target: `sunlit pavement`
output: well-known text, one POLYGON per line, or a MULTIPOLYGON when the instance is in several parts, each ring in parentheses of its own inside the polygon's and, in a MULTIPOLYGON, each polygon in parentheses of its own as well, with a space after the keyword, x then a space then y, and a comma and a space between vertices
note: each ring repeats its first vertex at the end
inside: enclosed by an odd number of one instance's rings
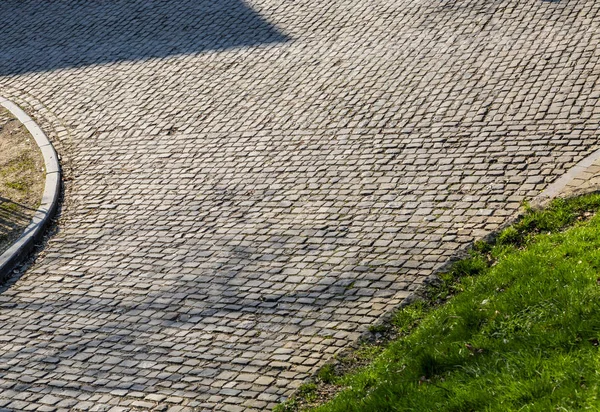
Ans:
POLYGON ((58 230, 35 263, 0 294, 0 406, 12 410, 170 410, 266 410, 285 398, 312 373, 468 243, 496 229, 528 199, 598 147, 600 112, 600 3, 593 1, 293 0, 49 1, 7 0, 0 3, 0 93, 18 102, 43 126, 61 154, 66 173, 64 206, 58 230))

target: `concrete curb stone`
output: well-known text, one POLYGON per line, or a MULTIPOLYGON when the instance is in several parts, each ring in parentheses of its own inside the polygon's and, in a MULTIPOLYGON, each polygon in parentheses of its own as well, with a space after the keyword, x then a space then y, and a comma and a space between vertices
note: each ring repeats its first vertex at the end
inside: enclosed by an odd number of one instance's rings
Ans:
POLYGON ((34 215, 30 223, 15 243, 0 256, 0 283, 4 281, 9 277, 11 272, 29 253, 37 241, 42 237, 44 230, 56 212, 59 200, 61 185, 61 172, 57 154, 47 136, 32 118, 14 103, 0 95, 0 105, 6 109, 24 125, 33 137, 41 152, 44 159, 46 174, 45 186, 40 205, 34 215))

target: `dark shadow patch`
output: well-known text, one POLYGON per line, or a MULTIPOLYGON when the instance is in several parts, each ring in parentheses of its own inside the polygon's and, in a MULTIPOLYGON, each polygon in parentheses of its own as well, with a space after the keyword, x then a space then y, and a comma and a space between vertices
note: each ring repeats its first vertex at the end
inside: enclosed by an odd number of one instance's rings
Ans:
POLYGON ((198 54, 206 51, 248 47, 288 41, 287 37, 271 24, 265 20, 241 0, 170 0, 54 0, 42 2, 34 0, 9 0, 0 3, 0 26, 2 30, 2 41, 0 47, 0 75, 6 75, 53 70, 124 61, 136 61, 178 55, 198 54))

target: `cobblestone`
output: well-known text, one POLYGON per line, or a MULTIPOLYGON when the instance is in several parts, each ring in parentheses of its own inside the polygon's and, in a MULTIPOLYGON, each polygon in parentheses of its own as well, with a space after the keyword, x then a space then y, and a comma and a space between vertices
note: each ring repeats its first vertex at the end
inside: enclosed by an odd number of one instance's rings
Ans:
POLYGON ((160 410, 177 411, 269 409, 377 318, 395 306, 465 244, 498 228, 517 208, 598 147, 600 81, 600 4, 592 0, 555 1, 523 0, 292 1, 118 0, 109 2, 51 1, 42 9, 34 0, 6 0, 0 6, 3 43, 0 65, 0 93, 19 103, 40 123, 60 152, 65 170, 65 201, 58 231, 33 265, 0 293, 0 407, 17 410, 160 410))

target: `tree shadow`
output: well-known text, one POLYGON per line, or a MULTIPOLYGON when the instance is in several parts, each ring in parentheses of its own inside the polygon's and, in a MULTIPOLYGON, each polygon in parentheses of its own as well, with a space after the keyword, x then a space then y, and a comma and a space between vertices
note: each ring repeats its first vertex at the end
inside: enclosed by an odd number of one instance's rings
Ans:
POLYGON ((2 43, 0 47, 0 75, 11 75, 125 61, 136 61, 178 55, 197 54, 203 52, 284 42, 290 39, 264 19, 241 0, 106 0, 102 1, 66 0, 53 0, 42 2, 34 0, 9 0, 0 2, 0 26, 2 30, 2 43))
POLYGON ((28 225, 35 210, 19 203, 14 202, 4 197, 0 196, 0 254, 10 247, 10 243, 19 236, 28 225))
MULTIPOLYGON (((11 230, 17 229, 21 227, 23 221, 29 221, 35 210, 22 204, 10 200, 1 196, 0 197, 0 228, 3 228, 11 230)), ((0 237, 2 234, 0 231, 0 237)))

